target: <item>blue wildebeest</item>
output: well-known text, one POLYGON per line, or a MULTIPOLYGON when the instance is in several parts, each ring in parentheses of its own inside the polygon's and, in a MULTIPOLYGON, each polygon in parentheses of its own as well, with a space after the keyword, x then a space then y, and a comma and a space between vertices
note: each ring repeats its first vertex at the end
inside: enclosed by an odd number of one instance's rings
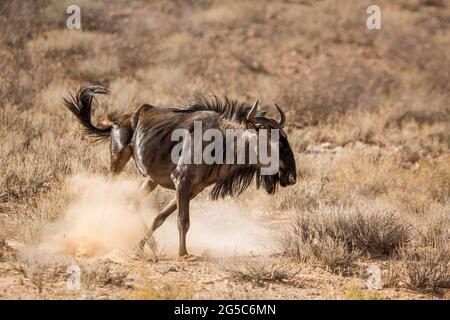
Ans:
POLYGON ((279 184, 283 187, 295 184, 297 175, 295 159, 285 131, 283 129, 286 118, 284 113, 276 104, 281 120, 277 121, 258 111, 258 99, 252 106, 226 98, 221 99, 214 95, 197 94, 189 105, 177 108, 165 108, 144 104, 134 112, 128 113, 114 118, 111 125, 102 127, 94 125, 91 120, 91 105, 95 94, 109 94, 108 90, 101 86, 91 85, 80 89, 76 95, 72 95, 70 99, 64 99, 64 104, 78 119, 85 129, 86 133, 100 140, 110 140, 110 168, 112 176, 117 176, 132 157, 140 173, 146 178, 140 190, 141 195, 149 194, 159 185, 176 191, 176 197, 157 215, 144 238, 137 246, 142 249, 155 230, 178 208, 179 258, 188 256, 186 245, 186 234, 190 226, 189 209, 189 201, 207 187, 213 185, 210 195, 214 199, 238 195, 250 186, 251 182, 255 179, 257 188, 263 187, 269 194, 274 194, 279 184), (225 135, 226 130, 233 129, 251 133, 258 140, 263 129, 268 132, 277 131, 279 136, 276 146, 279 157, 279 167, 275 173, 268 175, 260 174, 264 166, 260 163, 193 163, 173 161, 172 150, 180 143, 172 139, 173 130, 182 129, 193 135, 194 122, 201 122, 203 130, 216 129, 225 135))

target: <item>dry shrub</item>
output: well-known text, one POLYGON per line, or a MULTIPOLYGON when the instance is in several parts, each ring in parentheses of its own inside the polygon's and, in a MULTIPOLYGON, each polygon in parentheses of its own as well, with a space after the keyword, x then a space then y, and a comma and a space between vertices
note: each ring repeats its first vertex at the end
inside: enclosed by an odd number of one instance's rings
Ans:
POLYGON ((5 0, 0 2, 0 22, 3 27, 0 39, 4 40, 4 45, 21 46, 29 39, 38 33, 45 31, 48 27, 49 22, 46 16, 40 14, 49 1, 47 0, 40 0, 36 1, 30 0, 19 1, 19 2, 12 0, 5 0))
POLYGON ((292 209, 297 210, 307 210, 317 208, 321 202, 324 202, 322 195, 324 187, 327 182, 319 178, 315 179, 307 178, 302 177, 297 186, 288 189, 284 191, 282 195, 276 200, 277 208, 281 210, 288 210, 292 209))
POLYGON ((38 0, 40 1, 26 0, 17 2, 13 0, 0 1, 0 25, 2 25, 2 31, 0 35, 0 41, 1 45, 0 54, 0 77, 2 80, 0 83, 0 108, 3 103, 9 102, 23 106, 31 106, 34 100, 33 96, 38 92, 40 87, 45 85, 50 82, 53 76, 46 66, 32 63, 32 59, 27 50, 23 50, 29 40, 48 30, 51 22, 47 20, 45 16, 41 14, 41 10, 49 2, 46 0, 38 0))
POLYGON ((158 49, 163 51, 166 58, 170 61, 177 61, 187 59, 191 56, 193 47, 193 43, 196 39, 189 33, 185 31, 171 34, 169 37, 165 38, 161 44, 158 49))
POLYGON ((360 252, 358 249, 348 250, 346 243, 338 239, 336 239, 330 236, 324 236, 319 240, 314 240, 302 246, 302 254, 305 260, 317 261, 321 264, 328 270, 334 273, 339 273, 350 274, 355 262, 360 256, 360 252))
POLYGON ((48 67, 41 63, 35 63, 26 50, 20 50, 14 47, 9 52, 0 50, 0 77, 5 80, 0 82, 0 108, 6 108, 8 104, 14 104, 24 108, 30 108, 35 105, 35 97, 43 87, 44 87, 52 80, 54 76, 48 69, 48 67))
POLYGON ((374 199, 377 197, 384 195, 388 192, 388 184, 391 178, 386 175, 388 171, 392 171, 398 167, 393 164, 393 159, 383 157, 378 153, 376 148, 360 153, 356 150, 352 152, 341 153, 336 158, 334 165, 335 170, 333 180, 333 187, 335 191, 341 197, 346 194, 355 193, 364 198, 369 198, 374 199))
POLYGON ((119 60, 116 55, 112 55, 101 54, 89 57, 79 63, 78 66, 71 72, 75 72, 83 81, 94 83, 104 83, 105 81, 112 80, 115 76, 119 74, 120 69, 119 60))
POLYGON ((101 35, 91 32, 64 30, 53 30, 48 32, 47 32, 41 36, 28 42, 28 50, 31 55, 38 54, 42 54, 47 58, 63 57, 70 54, 86 54, 93 46, 100 36, 101 35))
POLYGON ((118 78, 112 81, 108 88, 112 94, 97 98, 97 103, 94 107, 93 112, 96 121, 101 122, 105 121, 107 118, 110 120, 115 117, 134 111, 147 100, 141 96, 145 93, 144 87, 134 80, 127 77, 122 78, 118 78))
POLYGON ((194 21, 203 24, 212 24, 227 25, 235 27, 238 25, 247 24, 258 19, 262 13, 261 6, 261 2, 251 1, 244 2, 240 1, 216 1, 208 9, 196 12, 191 19, 194 21))
POLYGON ((292 84, 284 86, 289 89, 283 98, 284 103, 293 107, 296 109, 294 121, 299 125, 315 125, 329 121, 352 110, 358 109, 365 110, 373 109, 376 105, 378 97, 382 94, 387 92, 393 81, 392 75, 385 71, 380 67, 374 66, 361 59, 357 58, 347 59, 343 60, 338 57, 326 58, 322 57, 312 66, 312 70, 303 78, 293 86, 292 84))
POLYGON ((181 65, 166 66, 162 65, 148 68, 149 69, 141 69, 137 74, 138 77, 143 85, 151 91, 151 100, 153 104, 168 105, 179 105, 188 101, 196 90, 202 88, 201 84, 197 83, 197 81, 193 80, 188 81, 187 69, 181 65))
POLYGON ((425 62, 424 60, 426 51, 430 44, 432 38, 428 36, 425 31, 417 28, 412 28, 410 27, 416 23, 414 16, 409 11, 387 10, 383 14, 383 28, 389 28, 389 32, 379 32, 375 42, 375 49, 381 54, 398 63, 402 63, 405 66, 411 66, 415 68, 425 62))
POLYGON ((342 266, 346 260, 350 263, 361 253, 377 255, 382 254, 389 254, 410 240, 410 227, 401 221, 399 217, 392 212, 385 210, 378 210, 353 207, 321 206, 316 209, 294 215, 291 221, 291 226, 282 238, 282 246, 286 254, 305 260, 317 260, 329 266, 342 266))
POLYGON ((450 252, 448 247, 428 247, 422 248, 410 247, 406 247, 399 250, 400 264, 400 269, 398 272, 398 278, 408 286, 414 289, 433 290, 440 288, 450 288, 450 252))
POLYGON ((106 154, 102 153, 96 154, 95 149, 102 146, 91 145, 92 154, 84 152, 86 145, 74 144, 73 141, 78 141, 80 134, 78 125, 65 112, 59 120, 52 117, 39 107, 30 111, 21 111, 17 106, 9 105, 5 108, 0 110, 0 132, 2 153, 0 159, 0 194, 3 203, 14 202, 22 203, 26 202, 41 192, 50 191, 53 184, 57 184, 63 180, 66 175, 71 173, 74 168, 80 169, 106 160, 106 154), (96 158, 100 161, 93 160, 96 158))
POLYGON ((355 44, 361 46, 368 46, 372 44, 376 35, 370 29, 365 28, 367 16, 365 14, 367 7, 373 3, 367 0, 358 1, 348 0, 343 0, 336 2, 320 2, 313 6, 310 19, 315 19, 309 22, 309 26, 300 26, 308 31, 308 35, 312 40, 318 37, 323 41, 339 44, 343 43, 348 44, 355 44))
POLYGON ((450 208, 448 204, 447 207, 443 207, 435 206, 430 208, 429 212, 426 212, 424 215, 417 217, 417 220, 415 230, 415 238, 419 246, 428 247, 444 247, 450 240, 450 215, 448 214, 450 208))
MULTIPOLYGON (((424 61, 422 67, 425 80, 430 86, 430 88, 448 96, 448 92, 450 89, 450 58, 448 54, 448 51, 450 47, 450 42, 448 33, 438 33, 433 37, 431 37, 431 44, 426 47, 423 59, 424 61)), ((447 30, 450 25, 448 21, 446 26, 442 28, 447 30)), ((437 19, 433 17, 437 20, 446 21, 444 17, 437 19)), ((447 22, 448 20, 448 13, 447 15, 447 22)))
POLYGON ((318 263, 332 272, 348 272, 353 265, 355 261, 359 256, 359 252, 353 252, 348 249, 343 241, 331 237, 327 235, 319 235, 319 232, 313 231, 314 226, 312 221, 307 218, 302 218, 295 221, 296 225, 293 225, 290 230, 285 233, 281 239, 282 249, 286 255, 299 259, 300 261, 318 263))
POLYGON ((375 111, 368 111, 354 110, 353 112, 349 112, 345 117, 341 117, 330 123, 319 127, 322 129, 318 130, 319 137, 315 138, 321 141, 325 141, 330 143, 334 143, 341 146, 345 146, 352 143, 361 142, 368 145, 382 144, 380 134, 385 132, 386 114, 377 110, 375 111), (344 131, 343 128, 347 128, 344 131))
MULTIPOLYGON (((449 97, 445 94, 434 91, 426 87, 397 90, 391 93, 397 97, 394 102, 391 97, 385 96, 377 98, 379 104, 372 110, 351 110, 327 123, 322 123, 318 126, 310 126, 303 128, 300 137, 301 141, 300 152, 317 144, 330 143, 332 147, 337 146, 347 146, 360 142, 368 145, 394 149, 394 146, 400 146, 401 153, 410 149, 412 153, 416 153, 417 157, 410 159, 414 162, 429 155, 435 158, 447 152, 449 147, 450 139, 448 124, 450 118, 449 97)), ((291 119, 289 124, 294 124, 291 119)))
POLYGON ((445 32, 448 28, 445 22, 448 16, 448 12, 442 14, 441 18, 438 13, 425 14, 422 18, 404 11, 388 10, 383 16, 383 28, 389 28, 390 32, 384 32, 378 33, 375 42, 375 49, 383 56, 398 63, 404 68, 411 70, 417 70, 422 77, 421 86, 431 85, 432 88, 442 90, 448 90, 448 82, 450 75, 448 67, 450 61, 447 54, 449 45, 448 36, 445 32), (441 21, 442 23, 434 27, 435 30, 427 30, 429 20, 434 21, 441 21), (444 32, 435 32, 440 28, 444 32), (413 24, 417 28, 412 28, 413 24))
POLYGON ((0 235, 0 262, 11 261, 15 261, 17 257, 17 250, 8 245, 8 244, 1 234, 0 235))
POLYGON ((425 212, 431 203, 435 202, 442 205, 446 204, 450 195, 450 155, 443 155, 436 159, 423 159, 419 161, 417 170, 411 170, 399 171, 396 176, 400 183, 392 186, 391 196, 394 198, 396 195, 406 210, 415 213, 425 212))
POLYGON ((298 271, 288 270, 285 265, 278 262, 271 262, 266 260, 264 261, 249 262, 243 263, 239 263, 231 268, 227 268, 227 272, 234 281, 242 281, 254 283, 260 285, 269 282, 287 282, 297 275, 298 271))
POLYGON ((386 198, 406 212, 420 212, 429 206, 430 202, 445 204, 450 194, 450 178, 449 164, 450 158, 447 154, 434 159, 427 158, 419 160, 414 168, 405 167, 400 153, 386 154, 377 148, 365 148, 365 150, 342 153, 333 161, 332 179, 334 192, 340 197, 344 197, 350 193, 355 193, 366 199, 386 198))
POLYGON ((5 137, 2 143, 2 150, 5 154, 1 158, 1 170, 0 187, 1 197, 4 202, 12 201, 16 201, 36 195, 37 193, 48 189, 48 185, 50 181, 55 173, 67 170, 62 162, 56 167, 49 166, 49 162, 57 164, 58 157, 57 153, 49 152, 47 140, 53 140, 51 135, 43 135, 44 129, 30 125, 30 119, 25 115, 14 121, 9 123, 3 127, 5 129, 1 135, 5 137), (22 130, 16 131, 11 127, 15 124, 21 126, 22 130), (47 152, 41 153, 36 151, 46 146, 47 152))
MULTIPOLYGON (((397 77, 399 84, 391 91, 389 96, 385 96, 382 100, 382 111, 390 115, 385 126, 396 126, 401 128, 403 124, 413 120, 419 125, 430 124, 449 121, 450 113, 448 90, 444 89, 448 81, 445 79, 445 73, 448 69, 446 66, 446 58, 432 57, 428 57, 424 66, 420 68, 410 68, 400 73, 397 77), (441 69, 445 71, 437 71, 441 69)), ((440 55, 436 51, 434 55, 440 55)))

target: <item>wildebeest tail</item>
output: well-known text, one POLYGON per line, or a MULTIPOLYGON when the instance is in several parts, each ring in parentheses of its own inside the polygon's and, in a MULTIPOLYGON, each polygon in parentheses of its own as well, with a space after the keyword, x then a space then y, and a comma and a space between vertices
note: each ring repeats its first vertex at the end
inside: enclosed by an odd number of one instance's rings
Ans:
POLYGON ((95 137, 95 141, 101 141, 106 139, 110 136, 111 126, 99 128, 94 125, 91 120, 92 106, 92 101, 95 94, 110 94, 109 90, 99 85, 90 85, 81 88, 74 97, 72 93, 69 100, 64 98, 64 105, 77 117, 80 122, 84 127, 86 133, 91 136, 95 137))

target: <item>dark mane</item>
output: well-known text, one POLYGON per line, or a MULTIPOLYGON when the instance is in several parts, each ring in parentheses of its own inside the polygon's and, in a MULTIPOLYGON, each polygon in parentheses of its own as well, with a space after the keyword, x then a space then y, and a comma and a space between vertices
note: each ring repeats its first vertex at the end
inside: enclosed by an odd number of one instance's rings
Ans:
POLYGON ((210 193, 210 197, 215 200, 229 196, 232 197, 236 197, 248 188, 252 182, 254 177, 256 178, 256 185, 257 189, 264 188, 269 194, 273 194, 276 192, 279 182, 279 174, 271 175, 261 175, 260 169, 253 165, 242 165, 223 180, 216 183, 210 193))
POLYGON ((207 95, 202 93, 194 94, 192 102, 188 106, 181 108, 175 109, 171 109, 177 112, 184 112, 207 111, 213 111, 220 114, 224 118, 234 121, 239 122, 243 122, 246 118, 246 116, 252 106, 247 105, 249 104, 239 102, 236 100, 230 99, 227 97, 221 98, 213 93, 207 95))

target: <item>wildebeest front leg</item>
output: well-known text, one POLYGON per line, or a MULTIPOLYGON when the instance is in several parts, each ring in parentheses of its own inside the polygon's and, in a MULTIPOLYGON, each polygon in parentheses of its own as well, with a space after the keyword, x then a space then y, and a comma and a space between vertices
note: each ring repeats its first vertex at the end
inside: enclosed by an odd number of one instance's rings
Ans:
POLYGON ((176 190, 176 201, 178 209, 178 219, 179 241, 179 257, 187 256, 188 254, 186 247, 186 235, 188 231, 190 226, 189 209, 189 204, 191 196, 192 187, 194 175, 190 171, 191 168, 187 166, 182 166, 184 167, 179 167, 172 173, 171 177, 174 182, 176 190))

